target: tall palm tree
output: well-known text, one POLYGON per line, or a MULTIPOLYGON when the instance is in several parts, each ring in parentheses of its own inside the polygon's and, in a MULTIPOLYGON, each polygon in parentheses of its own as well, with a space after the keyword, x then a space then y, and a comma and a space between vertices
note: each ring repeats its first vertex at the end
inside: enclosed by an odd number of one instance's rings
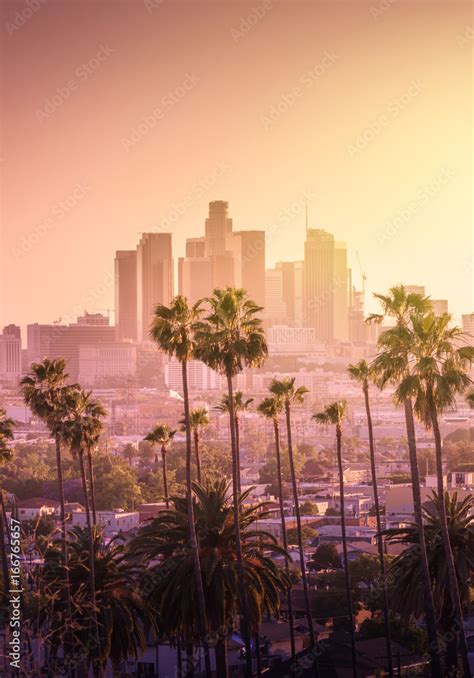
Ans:
POLYGON ((151 444, 160 446, 162 463, 163 484, 165 500, 167 510, 169 507, 169 494, 168 489, 167 466, 166 460, 167 452, 177 431, 175 430, 171 430, 167 424, 157 424, 147 435, 144 440, 151 443, 151 444))
MULTIPOLYGON (((382 314, 369 316, 368 321, 380 322, 387 316, 395 320, 395 327, 383 332, 378 341, 378 354, 372 363, 377 385, 382 389, 388 384, 396 385, 411 374, 405 348, 408 323, 413 315, 422 315, 430 310, 431 304, 428 298, 415 293, 407 293, 403 285, 391 288, 388 295, 374 295, 382 305, 382 314)), ((442 678, 443 672, 438 642, 436 619, 424 533, 422 508, 412 395, 405 391, 394 395, 396 404, 403 406, 406 426, 415 522, 419 531, 419 545, 421 553, 423 578, 425 597, 425 615, 428 632, 432 674, 434 678, 442 678)))
MULTIPOLYGON (((91 398, 91 392, 87 392, 79 388, 72 388, 67 394, 66 400, 67 416, 61 428, 61 437, 63 442, 68 445, 72 455, 78 459, 83 490, 87 528, 83 534, 88 535, 89 549, 89 574, 92 605, 92 616, 95 629, 97 642, 100 650, 100 636, 96 602, 96 583, 93 523, 95 526, 95 509, 94 513, 94 524, 91 519, 91 505, 92 505, 85 464, 85 455, 89 450, 90 458, 92 463, 91 447, 98 441, 102 428, 101 417, 105 416, 105 411, 101 404, 91 398)), ((90 466, 91 476, 92 478, 92 466, 90 466)))
POLYGON ((384 620, 389 677, 394 678, 393 665, 391 635, 389 616, 389 602, 385 568, 384 552, 377 478, 375 456, 375 448, 372 419, 369 396, 369 381, 371 378, 371 370, 366 360, 360 360, 356 365, 349 365, 348 370, 350 377, 361 385, 364 396, 368 431, 371 473, 377 529, 377 540, 382 584, 383 590, 384 620))
MULTIPOLYGON (((200 484, 202 481, 200 453, 200 431, 210 424, 208 408, 203 407, 201 408, 195 408, 190 410, 190 424, 193 436, 195 457, 197 482, 200 484)), ((183 430, 185 430, 185 422, 184 418, 180 422, 183 426, 183 430)))
MULTIPOLYGON (((240 449, 240 414, 248 410, 254 399, 253 398, 245 399, 242 391, 236 391, 234 394, 234 411, 235 431, 237 455, 238 475, 238 492, 241 493, 241 477, 240 472, 241 472, 240 449)), ((229 398, 228 394, 224 394, 219 404, 215 406, 216 410, 226 414, 230 414, 229 398)))
MULTIPOLYGON (((46 424, 55 441, 58 490, 60 505, 60 512, 62 539, 62 554, 66 580, 68 576, 68 561, 64 487, 62 467, 62 429, 68 410, 66 403, 74 386, 67 385, 68 375, 65 371, 66 363, 64 359, 60 358, 50 360, 46 358, 41 362, 31 364, 31 373, 24 377, 20 383, 25 404, 29 406, 34 415, 46 424)), ((66 585, 67 615, 68 628, 72 629, 72 605, 70 591, 70 587, 66 585)), ((72 632, 69 632, 69 640, 65 649, 66 656, 74 652, 74 641, 72 632)))
MULTIPOLYGON (((3 596, 3 609, 8 610, 9 590, 9 576, 7 554, 5 538, 5 533, 7 529, 6 513, 3 496, 3 489, 0 487, 0 500, 1 504, 0 511, 0 552, 2 560, 3 596)), ((12 451, 9 443, 14 439, 13 429, 15 424, 14 420, 7 417, 5 409, 0 408, 0 463, 8 461, 12 458, 12 451)))
POLYGON ((225 375, 227 383, 232 456, 233 478, 234 525, 236 533, 236 547, 239 571, 240 592, 242 603, 242 629, 246 647, 247 673, 251 676, 251 647, 247 621, 248 598, 245 584, 243 558, 240 535, 239 510, 239 476, 237 443, 235 425, 233 378, 246 367, 257 367, 263 364, 268 352, 261 320, 257 315, 262 309, 249 298, 244 289, 229 288, 223 289, 215 289, 212 297, 208 299, 209 313, 202 321, 195 323, 196 341, 195 355, 207 365, 225 375))
MULTIPOLYGON (((409 391, 413 389, 418 396, 415 402, 415 411, 423 422, 434 433, 438 496, 442 498, 444 491, 442 441, 439 423, 439 413, 454 404, 457 395, 462 395, 472 383, 468 373, 474 359, 474 346, 464 345, 465 338, 461 329, 450 325, 451 317, 448 313, 438 316, 431 312, 422 316, 413 316, 409 346, 413 361, 411 371, 413 375, 399 386, 409 391)), ((438 502, 441 534, 446 560, 455 620, 457 625, 460 648, 465 672, 469 669, 468 649, 464 631, 462 606, 459 591, 454 558, 450 542, 448 522, 445 501, 438 502)))
MULTIPOLYGON (((445 552, 442 536, 440 504, 444 503, 449 529, 449 538, 455 561, 457 581, 463 608, 468 609, 470 601, 470 583, 474 566, 474 498, 470 495, 463 500, 459 500, 456 492, 450 497, 448 492, 443 492, 444 502, 434 491, 430 504, 423 506, 428 557, 436 611, 444 637, 453 639, 447 642, 446 675, 454 675, 458 667, 457 642, 456 634, 451 633, 457 624, 452 598, 445 552)), ((424 600, 421 572, 422 568, 419 545, 419 534, 416 525, 409 525, 405 527, 385 530, 389 541, 395 544, 403 544, 406 549, 390 563, 389 577, 393 591, 393 606, 406 620, 419 618, 423 612, 424 600)))
POLYGON ((285 412, 287 440, 294 509, 297 523, 297 536, 302 580, 305 599, 306 614, 309 628, 311 644, 314 645, 316 641, 310 601, 309 590, 305 563, 300 509, 293 451, 291 420, 291 408, 293 404, 303 404, 305 395, 309 391, 303 386, 295 389, 295 378, 279 380, 273 380, 270 386, 270 392, 278 399, 282 402, 285 412))
POLYGON ((347 405, 346 401, 342 401, 331 403, 322 411, 313 415, 313 419, 323 425, 331 425, 335 426, 336 432, 336 447, 338 467, 341 522, 342 539, 344 562, 344 568, 346 587, 347 603, 350 620, 350 629, 353 672, 354 678, 357 678, 357 666, 355 636, 355 624, 353 608, 351 580, 349 566, 346 531, 345 516, 344 480, 343 475, 342 448, 342 425, 345 418, 347 405))
MULTIPOLYGON (((280 439, 279 418, 283 409, 283 404, 282 400, 274 396, 265 398, 257 407, 257 411, 264 417, 272 422, 274 431, 275 451, 277 466, 277 477, 279 497, 279 503, 281 520, 282 540, 284 550, 288 552, 288 544, 285 520, 282 479, 281 460, 280 439)), ((287 597, 290 637, 292 658, 295 659, 296 653, 295 647, 294 620, 292 600, 291 587, 289 586, 286 593, 287 597)), ((285 562, 287 579, 290 580, 290 573, 288 559, 285 562)))
MULTIPOLYGON (((159 564, 148 570, 142 586, 142 594, 156 610, 166 633, 172 638, 182 635, 188 645, 198 634, 199 628, 195 604, 197 593, 193 574, 194 562, 189 553, 186 503, 181 497, 172 497, 173 509, 162 512, 152 521, 143 527, 130 544, 130 555, 146 562, 160 560, 159 564)), ((227 639, 233 629, 235 618, 243 613, 238 581, 240 575, 236 555, 237 541, 234 526, 233 502, 228 499, 228 483, 224 480, 207 480, 204 485, 193 484, 196 499, 195 518, 205 585, 206 608, 210 634, 216 642, 216 663, 218 678, 227 678, 227 639)), ((264 615, 279 616, 279 593, 287 589, 289 583, 284 572, 277 567, 272 556, 279 555, 288 558, 287 554, 276 542, 275 538, 258 527, 258 521, 270 515, 263 505, 247 507, 242 504, 248 496, 248 491, 239 497, 240 511, 238 511, 245 578, 249 595, 248 620, 251 632, 256 632, 264 615)))
POLYGON ((197 603, 201 622, 201 631, 200 638, 204 648, 205 660, 206 678, 211 678, 211 672, 209 650, 207 639, 207 623, 203 584, 196 531, 195 526, 191 471, 192 449, 187 363, 194 355, 195 351, 194 328, 200 317, 200 301, 190 307, 185 296, 179 295, 173 299, 169 307, 161 304, 157 305, 150 331, 150 336, 164 353, 176 359, 181 365, 182 373, 184 408, 184 416, 186 432, 186 493, 188 516, 188 526, 194 562, 194 570, 198 595, 197 603))

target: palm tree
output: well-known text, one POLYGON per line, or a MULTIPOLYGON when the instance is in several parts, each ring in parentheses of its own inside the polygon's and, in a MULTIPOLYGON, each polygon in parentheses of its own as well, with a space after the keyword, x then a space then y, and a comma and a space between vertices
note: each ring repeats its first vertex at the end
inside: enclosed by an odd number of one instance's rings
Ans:
MULTIPOLYGON (((0 511, 0 550, 2 561, 2 572, 3 584, 2 588, 3 594, 3 609, 8 610, 9 590, 9 576, 7 554, 5 538, 5 533, 7 526, 6 514, 3 496, 3 489, 0 487, 0 500, 1 504, 0 511)), ((0 463, 11 460, 12 452, 9 442, 14 439, 13 429, 15 424, 14 420, 7 417, 5 409, 0 408, 0 463)))
MULTIPOLYGON (((388 384, 396 384, 410 376, 410 366, 407 359, 406 349, 407 328, 412 315, 421 315, 430 310, 431 305, 428 298, 415 293, 407 294, 403 285, 390 289, 389 295, 373 295, 381 302, 383 314, 369 316, 368 321, 380 322, 386 315, 394 319, 397 325, 381 334, 378 341, 379 352, 372 364, 378 388, 383 388, 388 384)), ((437 636, 436 619, 424 533, 420 485, 412 395, 406 392, 396 391, 394 396, 396 404, 403 406, 405 417, 415 519, 420 535, 419 543, 423 568, 423 579, 425 595, 425 613, 430 651, 432 675, 436 678, 441 678, 443 674, 437 636)))
MULTIPOLYGON (((283 409, 283 404, 280 398, 274 397, 267 397, 258 405, 257 410, 261 415, 272 422, 274 430, 275 450, 277 466, 277 476, 281 524, 283 548, 288 552, 288 545, 285 519, 282 480, 280 440, 279 418, 283 409)), ((286 594, 287 594, 288 613, 292 659, 294 660, 296 655, 295 644, 293 607, 292 602, 291 587, 288 587, 286 594)), ((290 580, 289 561, 285 560, 286 574, 290 580)))
POLYGON ((346 416, 347 402, 343 400, 329 405, 322 411, 312 416, 321 425, 334 425, 336 430, 336 447, 338 466, 341 521, 342 540, 344 561, 344 569, 346 585, 347 603, 351 625, 350 629, 353 672, 354 677, 357 678, 357 662, 356 655, 354 615, 353 610, 352 591, 348 557, 345 516, 344 484, 342 454, 342 424, 346 416))
MULTIPOLYGON (((146 636, 147 628, 157 634, 156 613, 139 594, 139 578, 144 575, 142 566, 130 559, 120 537, 116 537, 106 544, 103 540, 100 528, 93 526, 94 568, 96 573, 96 606, 91 605, 91 591, 88 585, 87 572, 89 568, 89 530, 75 526, 68 532, 69 584, 74 602, 74 623, 76 636, 80 643, 81 650, 78 659, 84 666, 83 675, 88 675, 91 665, 96 675, 104 670, 107 659, 111 660, 115 675, 121 663, 131 657, 137 658, 147 647, 146 636), (99 640, 97 641, 95 628, 91 621, 91 610, 95 607, 99 624, 99 640)), ((55 542, 46 552, 44 573, 41 579, 41 590, 47 601, 49 592, 53 594, 48 602, 32 620, 34 624, 49 627, 48 638, 60 635, 64 602, 65 573, 57 563, 57 548, 55 542)))
POLYGON ((61 429, 64 399, 68 392, 66 384, 68 376, 65 372, 66 362, 61 358, 50 360, 45 358, 41 363, 32 363, 31 368, 31 373, 22 379, 21 383, 24 401, 30 408, 34 415, 46 423, 50 431, 54 435, 56 448, 56 460, 61 517, 63 539, 66 539, 64 486, 63 481, 61 453, 61 429))
MULTIPOLYGON (((450 544, 454 557, 457 581, 462 606, 467 610, 470 599, 469 587, 474 565, 474 498, 470 495, 461 501, 455 492, 450 498, 448 491, 443 493, 444 502, 440 502, 440 496, 434 492, 430 503, 423 507, 428 558, 437 616, 440 620, 443 636, 452 640, 447 642, 446 675, 454 675, 458 667, 456 634, 452 633, 453 628, 457 628, 456 614, 454 609, 448 572, 448 568, 442 536, 440 503, 444 503, 444 512, 448 520, 450 544)), ((422 569, 419 545, 419 533, 416 525, 409 525, 402 528, 391 529, 385 531, 389 541, 395 544, 403 544, 406 548, 390 564, 389 577, 393 591, 393 606, 406 620, 419 618, 423 611, 424 603, 424 587, 420 586, 422 569)))
MULTIPOLYGON (((29 406, 34 415, 46 424, 55 441, 56 455, 56 462, 62 538, 62 552, 66 581, 68 577, 68 561, 64 487, 62 467, 62 429, 67 409, 65 404, 73 387, 67 385, 66 361, 60 358, 50 360, 46 358, 41 362, 31 364, 31 373, 24 377, 20 383, 25 404, 29 406)), ((66 585, 67 613, 67 621, 70 628, 72 628, 72 607, 70 591, 70 587, 66 585)), ((66 656, 74 652, 74 642, 72 632, 69 632, 69 644, 65 649, 66 656)))
POLYGON ((61 428, 61 437, 63 442, 69 446, 72 456, 78 458, 83 490, 87 529, 84 533, 88 535, 89 543, 89 570, 90 588, 92 603, 92 614, 95 627, 98 646, 100 651, 100 637, 96 603, 96 585, 93 525, 96 521, 95 510, 95 499, 94 504, 93 524, 91 520, 91 499, 86 472, 84 455, 87 451, 89 455, 89 478, 93 478, 92 459, 91 449, 98 441, 102 428, 101 418, 107 414, 101 404, 91 398, 91 393, 76 387, 67 392, 65 407, 67 416, 61 428))
POLYGON ((302 404, 304 401, 304 397, 308 390, 303 386, 295 389, 295 378, 279 380, 273 380, 270 386, 270 392, 283 403, 286 421, 287 441, 292 488, 294 509, 297 523, 297 537, 304 594, 307 619, 309 628, 311 644, 314 645, 316 641, 310 601, 303 546, 303 540, 299 502, 293 451, 291 421, 291 407, 293 403, 302 404))
MULTIPOLYGON (((130 555, 147 563, 159 559, 159 564, 148 570, 142 586, 142 594, 156 610, 165 631, 171 638, 183 637, 188 645, 199 635, 199 624, 196 618, 196 578, 193 574, 195 561, 190 557, 186 503, 181 497, 172 497, 173 509, 161 512, 153 521, 144 526, 130 544, 130 555)), ((193 484, 195 496, 195 519, 205 585, 206 609, 210 635, 216 643, 216 663, 218 678, 227 678, 227 638, 233 628, 235 618, 243 613, 238 583, 240 573, 236 555, 237 543, 234 521, 233 501, 228 498, 228 483, 224 480, 207 480, 204 485, 193 484)), ((238 512, 245 579, 249 597, 247 621, 252 632, 256 632, 264 614, 279 617, 279 594, 288 588, 289 583, 284 572, 278 568, 272 557, 276 555, 289 557, 272 536, 258 528, 258 521, 266 518, 269 514, 264 505, 245 507, 244 502, 248 495, 248 491, 238 498, 240 508, 238 512)))
MULTIPOLYGON (((235 431, 237 455, 238 475, 238 492, 241 493, 241 478, 240 473, 241 469, 240 456, 240 425, 239 421, 240 417, 240 413, 247 411, 254 399, 253 398, 245 399, 242 391, 236 391, 234 394, 234 411, 235 431)), ((229 399, 228 394, 224 394, 219 404, 215 406, 216 410, 226 414, 230 413, 229 399)))
POLYGON ((236 534, 236 545, 239 573, 241 603, 243 612, 242 621, 242 629, 246 647, 247 670, 248 676, 252 674, 250 636, 247 623, 248 615, 247 591, 245 585, 243 558, 240 535, 239 510, 239 479, 238 456, 235 421, 233 378, 246 367, 257 367, 263 364, 268 352, 261 320, 257 315, 262 309, 249 298, 244 289, 229 288, 223 289, 215 289, 212 297, 207 300, 210 308, 207 317, 200 322, 195 322, 195 334, 196 342, 195 355, 207 365, 225 375, 227 383, 232 456, 233 481, 234 523, 236 534))
MULTIPOLYGON (((204 407, 192 409, 190 411, 190 424, 194 441, 194 446, 197 482, 201 484, 202 480, 200 453, 199 445, 200 443, 200 431, 210 423, 208 409, 204 407)), ((185 419, 183 418, 180 423, 185 431, 185 419)))
POLYGON ((157 424, 147 435, 144 440, 154 445, 159 445, 161 450, 162 465, 163 483, 166 506, 167 510, 169 507, 169 502, 168 483, 166 458, 167 452, 175 435, 178 432, 175 430, 171 430, 167 424, 157 424))
MULTIPOLYGON (((431 312, 422 316, 413 316, 410 346, 413 355, 412 376, 399 386, 414 390, 418 397, 415 403, 415 411, 428 429, 432 429, 434 435, 437 477, 438 496, 442 498, 444 491, 442 442, 439 424, 439 413, 455 403, 456 396, 464 393, 471 383, 468 373, 474 359, 474 346, 462 345, 465 339, 462 330, 455 326, 449 327, 451 317, 448 313, 438 316, 431 312)), ((457 624, 460 648, 465 672, 469 669, 468 649, 464 631, 462 608, 453 553, 451 547, 445 501, 438 502, 442 541, 444 547, 455 620, 457 624)))
POLYGON ((207 640, 207 626, 206 611, 203 585, 194 517, 194 508, 192 492, 191 464, 192 454, 189 396, 187 367, 187 363, 193 356, 195 352, 194 327, 200 317, 200 301, 190 307, 185 296, 177 295, 169 307, 161 304, 157 305, 150 331, 150 336, 164 353, 175 358, 181 363, 183 387, 184 415, 186 434, 186 491, 188 515, 188 526, 192 549, 198 596, 197 602, 201 621, 201 632, 200 636, 204 649, 205 659, 206 677, 211 678, 211 672, 209 650, 207 640))
POLYGON ((356 365, 349 365, 348 370, 350 377, 355 381, 361 384, 364 397, 368 430, 371 472, 377 530, 377 538, 381 577, 383 590, 384 620, 389 676, 393 678, 393 667, 392 648, 389 616, 389 602, 386 578, 384 552, 377 479, 375 456, 375 449, 371 411, 369 397, 369 381, 371 378, 371 371, 366 360, 360 360, 356 365))

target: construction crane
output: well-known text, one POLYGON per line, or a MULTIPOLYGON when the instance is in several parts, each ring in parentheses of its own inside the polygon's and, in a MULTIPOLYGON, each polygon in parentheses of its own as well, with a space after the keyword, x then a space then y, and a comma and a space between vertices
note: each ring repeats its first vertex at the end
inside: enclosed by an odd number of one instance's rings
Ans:
POLYGON ((367 277, 363 269, 358 251, 356 251, 356 254, 361 274, 362 278, 362 289, 364 302, 365 304, 365 290, 367 277))

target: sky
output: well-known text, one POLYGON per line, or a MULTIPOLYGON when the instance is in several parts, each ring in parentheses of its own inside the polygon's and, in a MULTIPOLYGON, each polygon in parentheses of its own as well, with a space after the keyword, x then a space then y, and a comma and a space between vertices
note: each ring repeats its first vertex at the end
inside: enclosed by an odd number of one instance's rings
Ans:
POLYGON ((354 283, 361 287, 361 268, 366 273, 367 310, 375 309, 372 292, 384 292, 393 284, 423 284, 434 299, 447 298, 455 316, 473 311, 472 106, 473 5, 465 0, 331 0, 327 1, 265 0, 212 2, 171 0, 3 0, 1 9, 2 57, 0 324, 75 320, 79 312, 114 308, 113 261, 117 249, 134 249, 142 231, 173 231, 175 257, 183 255, 185 238, 203 235, 209 200, 227 199, 235 229, 267 230, 266 264, 303 258, 306 201, 310 227, 325 229, 347 243, 354 283))

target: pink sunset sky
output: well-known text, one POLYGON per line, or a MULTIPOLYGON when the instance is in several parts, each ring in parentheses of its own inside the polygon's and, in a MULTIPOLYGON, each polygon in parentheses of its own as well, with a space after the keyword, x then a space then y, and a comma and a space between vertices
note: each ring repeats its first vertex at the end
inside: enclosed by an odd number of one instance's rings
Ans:
POLYGON ((279 260, 302 258, 305 233, 304 203, 307 196, 310 226, 325 229, 347 243, 356 284, 361 285, 356 250, 367 276, 368 306, 374 308, 370 295, 397 283, 424 284, 433 298, 447 298, 455 315, 472 312, 472 152, 472 4, 467 1, 394 0, 217 2, 160 0, 9 0, 2 2, 2 191, 0 283, 0 324, 73 320, 78 310, 113 309, 113 262, 115 250, 135 248, 141 231, 173 231, 175 258, 183 254, 185 237, 202 235, 209 200, 227 199, 236 229, 267 229, 267 266, 279 260))

